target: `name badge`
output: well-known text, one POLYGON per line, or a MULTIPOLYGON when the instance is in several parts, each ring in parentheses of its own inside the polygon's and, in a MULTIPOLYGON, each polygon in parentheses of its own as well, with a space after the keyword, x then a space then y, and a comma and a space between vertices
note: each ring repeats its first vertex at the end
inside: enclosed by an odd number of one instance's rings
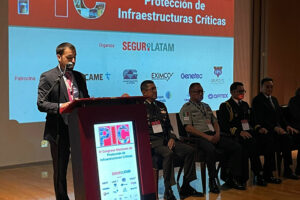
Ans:
POLYGON ((208 127, 210 131, 214 132, 215 131, 213 126, 210 120, 207 120, 206 122, 208 127))
POLYGON ((162 133, 163 131, 160 121, 156 120, 158 121, 151 122, 152 127, 153 131, 154 134, 158 133, 162 133))
POLYGON ((241 120, 243 130, 246 131, 250 130, 250 126, 249 125, 248 120, 241 120))

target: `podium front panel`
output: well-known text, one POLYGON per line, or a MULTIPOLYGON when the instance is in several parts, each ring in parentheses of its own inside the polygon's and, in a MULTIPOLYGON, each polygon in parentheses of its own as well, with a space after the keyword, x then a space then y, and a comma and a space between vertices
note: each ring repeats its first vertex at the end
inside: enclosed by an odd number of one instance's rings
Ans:
POLYGON ((69 127, 72 158, 75 199, 81 199, 92 200, 101 199, 106 200, 106 197, 113 197, 108 199, 119 199, 126 196, 129 199, 135 199, 136 194, 141 193, 136 198, 146 200, 151 199, 155 199, 155 191, 151 155, 151 149, 146 116, 145 106, 142 104, 125 105, 101 105, 77 108, 72 112, 69 118, 69 127), (109 135, 104 129, 106 127, 112 129, 109 135), (132 164, 122 164, 122 161, 127 161, 132 164), (112 160, 110 168, 109 158, 112 160), (138 175, 137 180, 134 180, 136 175, 138 175), (101 134, 99 128, 103 128, 101 134))

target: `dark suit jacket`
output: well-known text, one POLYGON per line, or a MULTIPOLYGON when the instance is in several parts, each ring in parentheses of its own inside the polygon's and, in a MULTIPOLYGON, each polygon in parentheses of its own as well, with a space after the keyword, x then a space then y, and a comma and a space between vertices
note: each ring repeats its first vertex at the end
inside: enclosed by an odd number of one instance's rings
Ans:
POLYGON ((147 116, 148 128, 150 136, 151 146, 153 148, 158 147, 156 146, 166 145, 166 144, 170 138, 172 138, 176 140, 176 135, 173 134, 173 128, 172 128, 167 109, 164 103, 158 101, 154 101, 151 105, 148 101, 145 101, 145 104, 147 112, 147 116), (163 131, 162 133, 153 133, 152 126, 151 122, 155 122, 156 121, 160 121, 163 131))
POLYGON ((289 119, 291 123, 292 127, 296 128, 296 129, 300 130, 300 97, 299 95, 291 98, 288 104, 288 109, 289 119))
POLYGON ((284 118, 283 117, 281 108, 276 98, 272 96, 272 101, 275 107, 275 110, 272 106, 269 100, 263 93, 259 93, 256 97, 254 97, 252 104, 252 109, 254 117, 256 128, 262 127, 265 128, 270 131, 274 131, 274 127, 276 126, 280 126, 285 129, 287 125, 284 118))
MULTIPOLYGON (((68 95, 66 86, 62 77, 60 82, 56 84, 52 91, 51 91, 47 97, 45 97, 47 93, 58 78, 61 73, 57 66, 54 68, 41 74, 38 89, 38 98, 37 102, 38 108, 41 112, 47 112, 44 134, 44 139, 51 141, 55 141, 57 137, 58 133, 58 129, 61 131, 68 131, 67 127, 68 123, 68 115, 59 115, 59 103, 63 103, 68 102, 68 95)), ((79 98, 88 98, 89 96, 86 84, 85 76, 81 73, 77 71, 73 71, 73 75, 76 81, 79 93, 79 98)))
POLYGON ((250 126, 252 121, 250 115, 250 109, 248 103, 244 101, 241 101, 241 106, 240 106, 231 98, 225 102, 221 104, 218 113, 218 121, 220 126, 221 132, 229 133, 230 135, 239 136, 240 132, 243 130, 241 120, 247 120, 250 126))

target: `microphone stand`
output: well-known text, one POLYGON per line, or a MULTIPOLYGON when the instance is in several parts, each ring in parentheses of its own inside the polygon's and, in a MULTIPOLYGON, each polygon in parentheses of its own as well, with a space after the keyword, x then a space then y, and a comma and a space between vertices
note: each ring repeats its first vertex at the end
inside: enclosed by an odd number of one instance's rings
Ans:
MULTIPOLYGON (((64 69, 64 70, 58 77, 55 81, 54 83, 48 91, 41 101, 44 102, 42 101, 46 101, 45 100, 49 95, 53 89, 56 85, 56 84, 60 82, 61 79, 64 75, 66 71, 66 69, 64 69)), ((60 94, 60 83, 59 85, 59 91, 58 102, 59 104, 60 94)))
MULTIPOLYGON (((51 91, 52 93, 53 88, 55 87, 58 82, 60 82, 60 79, 65 75, 64 71, 63 73, 61 73, 58 77, 54 82, 54 83, 48 91, 41 101, 43 101, 41 102, 45 101, 45 100, 49 95, 51 91)), ((60 83, 59 85, 59 91, 60 89, 60 83)), ((59 96, 58 97, 59 99, 59 96)))
POLYGON ((66 65, 63 71, 58 77, 55 83, 52 87, 53 87, 58 83, 59 83, 58 86, 58 100, 57 105, 58 103, 57 119, 57 136, 56 140, 57 146, 59 141, 60 135, 60 111, 59 113, 60 109, 60 103, 61 87, 61 79, 65 74, 67 66, 66 68, 66 65))

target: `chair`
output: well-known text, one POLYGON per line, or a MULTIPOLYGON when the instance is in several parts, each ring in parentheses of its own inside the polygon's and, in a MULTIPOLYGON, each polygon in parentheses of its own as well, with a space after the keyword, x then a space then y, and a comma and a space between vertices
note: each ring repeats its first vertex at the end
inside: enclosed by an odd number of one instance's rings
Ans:
MULTIPOLYGON (((178 130, 181 141, 188 144, 192 146, 197 150, 195 154, 195 162, 200 162, 201 172, 201 177, 203 193, 205 194, 206 192, 206 169, 205 156, 203 151, 199 151, 195 144, 193 144, 193 140, 191 139, 190 138, 181 122, 180 118, 179 113, 176 113, 176 118, 178 130)), ((183 166, 181 166, 179 170, 177 178, 177 182, 179 181, 180 175, 183 169, 183 166)))

